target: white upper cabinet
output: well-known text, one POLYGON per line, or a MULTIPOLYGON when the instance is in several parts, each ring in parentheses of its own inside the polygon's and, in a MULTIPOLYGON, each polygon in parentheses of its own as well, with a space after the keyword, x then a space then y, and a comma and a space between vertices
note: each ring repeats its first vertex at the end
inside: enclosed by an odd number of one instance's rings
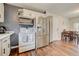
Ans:
POLYGON ((35 16, 34 14, 36 14, 32 11, 25 9, 18 9, 18 15, 19 17, 28 18, 32 19, 36 17, 35 16))
POLYGON ((0 3, 0 22, 4 22, 4 4, 2 3, 0 3))
POLYGON ((34 11, 22 8, 23 9, 18 9, 18 17, 25 18, 34 19, 40 16, 41 15, 42 16, 46 15, 35 11, 34 11))

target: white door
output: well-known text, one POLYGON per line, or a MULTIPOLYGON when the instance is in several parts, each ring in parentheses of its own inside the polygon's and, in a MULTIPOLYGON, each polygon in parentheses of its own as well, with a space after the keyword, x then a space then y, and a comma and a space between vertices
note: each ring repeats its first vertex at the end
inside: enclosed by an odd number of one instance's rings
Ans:
POLYGON ((79 31, 79 23, 74 23, 74 29, 72 30, 76 31, 79 31))

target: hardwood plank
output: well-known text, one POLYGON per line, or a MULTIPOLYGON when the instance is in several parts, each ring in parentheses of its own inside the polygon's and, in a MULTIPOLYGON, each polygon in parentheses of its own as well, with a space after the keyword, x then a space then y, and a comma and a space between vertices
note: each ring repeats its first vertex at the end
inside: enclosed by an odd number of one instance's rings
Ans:
MULTIPOLYGON (((74 42, 65 43, 62 41, 57 41, 50 44, 50 45, 42 48, 38 48, 37 51, 37 56, 79 56, 79 48, 72 43, 74 42)), ((21 53, 18 53, 18 48, 17 48, 13 50, 12 49, 10 56, 32 56, 33 55, 34 57, 35 53, 35 50, 33 50, 21 53)))

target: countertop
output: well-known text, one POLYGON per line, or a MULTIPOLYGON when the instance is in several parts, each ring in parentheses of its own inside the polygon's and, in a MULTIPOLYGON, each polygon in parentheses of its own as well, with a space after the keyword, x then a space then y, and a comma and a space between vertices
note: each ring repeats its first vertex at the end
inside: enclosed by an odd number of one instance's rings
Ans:
POLYGON ((15 32, 13 31, 6 31, 6 33, 2 34, 0 34, 0 40, 4 38, 13 34, 15 32))

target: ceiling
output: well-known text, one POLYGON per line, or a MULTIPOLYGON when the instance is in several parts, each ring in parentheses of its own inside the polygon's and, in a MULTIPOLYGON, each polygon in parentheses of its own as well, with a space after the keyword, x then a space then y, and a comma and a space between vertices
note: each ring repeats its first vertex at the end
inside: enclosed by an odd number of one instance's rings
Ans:
POLYGON ((50 13, 52 13, 64 16, 69 18, 74 17, 78 17, 79 15, 79 3, 9 3, 12 5, 21 7, 34 9, 45 10, 50 13))

